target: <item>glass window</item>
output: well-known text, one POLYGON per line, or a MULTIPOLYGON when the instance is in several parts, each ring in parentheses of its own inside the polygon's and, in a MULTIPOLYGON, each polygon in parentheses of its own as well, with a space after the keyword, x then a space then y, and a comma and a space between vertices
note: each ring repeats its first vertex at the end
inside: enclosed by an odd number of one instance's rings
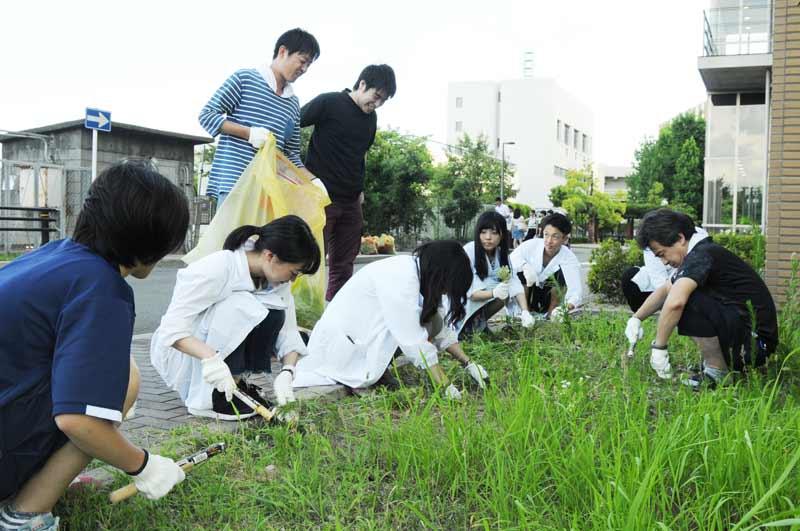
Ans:
POLYGON ((573 146, 576 151, 580 148, 579 147, 580 134, 579 130, 575 129, 574 132, 573 146))
POLYGON ((709 110, 708 131, 708 136, 709 146, 707 155, 710 157, 732 157, 734 154, 736 139, 736 94, 720 94, 718 95, 711 95, 711 105, 709 110))
POLYGON ((731 224, 733 219, 734 167, 734 158, 706 158, 705 166, 704 216, 708 224, 731 224))
POLYGON ((588 154, 588 136, 584 133, 582 136, 582 150, 583 152, 588 154))
POLYGON ((463 106, 463 98, 461 97, 456 97, 455 106, 457 108, 462 108, 463 106))
POLYGON ((765 133, 766 119, 766 107, 763 103, 763 93, 761 104, 745 104, 745 96, 755 96, 742 94, 741 105, 739 112, 738 155, 740 159, 745 158, 764 158, 766 143, 765 133))
POLYGON ((569 145, 570 134, 571 132, 571 128, 568 124, 564 124, 564 137, 563 142, 568 145, 569 145))
POLYGON ((561 131, 562 125, 560 120, 557 120, 557 124, 556 139, 560 141, 561 137, 561 131))
POLYGON ((760 226, 762 217, 764 176, 765 168, 765 159, 757 159, 739 160, 736 167, 737 175, 737 224, 750 226, 755 225, 760 226))
POLYGON ((461 132, 463 128, 463 122, 461 121, 456 121, 455 124, 455 131, 457 132, 461 132))

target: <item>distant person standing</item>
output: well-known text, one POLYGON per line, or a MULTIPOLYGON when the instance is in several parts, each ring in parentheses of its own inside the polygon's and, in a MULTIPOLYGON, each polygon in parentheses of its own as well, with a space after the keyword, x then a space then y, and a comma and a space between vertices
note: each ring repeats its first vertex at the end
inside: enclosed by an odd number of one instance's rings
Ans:
POLYGON ((396 83, 394 71, 389 65, 368 65, 360 74, 352 90, 319 94, 301 109, 300 127, 314 126, 306 160, 307 167, 326 188, 332 203, 326 207, 326 224, 324 229, 325 251, 328 256, 329 274, 326 300, 330 301, 353 274, 354 261, 358 253, 363 225, 362 205, 364 200, 365 158, 367 152, 373 144, 377 128, 376 110, 396 94, 396 83))
POLYGON ((269 133, 275 135, 276 145, 298 168, 304 168, 300 158, 300 108, 298 98, 294 95, 292 83, 303 75, 320 54, 318 42, 311 34, 297 27, 281 35, 275 45, 271 64, 258 68, 244 69, 234 72, 215 93, 202 110, 199 117, 200 124, 212 136, 220 135, 209 178, 206 195, 216 198, 218 206, 223 202, 259 149, 264 145, 269 133))
POLYGON ((514 208, 513 228, 512 232, 513 242, 513 247, 515 248, 522 243, 527 231, 527 223, 525 218, 519 208, 514 208))
POLYGON ((511 248, 513 243, 511 237, 513 218, 513 214, 511 208, 505 204, 503 200, 498 196, 495 200, 495 211, 499 214, 505 219, 507 228, 508 240, 509 238, 508 245, 511 248))

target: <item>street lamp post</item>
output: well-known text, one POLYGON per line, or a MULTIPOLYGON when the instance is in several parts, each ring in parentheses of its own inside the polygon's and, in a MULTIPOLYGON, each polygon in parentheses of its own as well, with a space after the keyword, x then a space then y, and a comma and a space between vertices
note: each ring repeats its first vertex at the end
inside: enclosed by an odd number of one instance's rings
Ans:
POLYGON ((502 203, 504 200, 504 180, 505 160, 504 153, 505 145, 515 145, 515 141, 509 141, 505 142, 502 142, 501 147, 501 172, 500 193, 500 197, 502 203))

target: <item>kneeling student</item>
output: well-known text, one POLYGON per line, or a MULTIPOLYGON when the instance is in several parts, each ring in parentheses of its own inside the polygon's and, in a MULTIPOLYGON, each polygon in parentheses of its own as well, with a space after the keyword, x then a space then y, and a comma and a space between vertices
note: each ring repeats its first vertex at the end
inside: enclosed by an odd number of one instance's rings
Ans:
POLYGON ((547 314, 551 319, 556 320, 561 318, 562 311, 559 307, 561 301, 548 282, 551 277, 561 288, 566 287, 565 300, 568 310, 573 310, 581 304, 583 293, 580 264, 574 253, 566 246, 571 230, 571 223, 565 215, 558 213, 551 213, 541 221, 542 238, 536 238, 525 242, 511 253, 511 262, 514 270, 518 272, 521 281, 524 281, 527 288, 527 302, 531 311, 547 314))
MULTIPOLYGON (((440 385, 448 385, 448 379, 438 361, 438 352, 445 350, 459 360, 473 379, 482 387, 488 375, 482 367, 470 361, 461 348, 450 325, 464 318, 466 294, 472 281, 472 272, 469 261, 460 244, 454 241, 436 241, 419 246, 412 256, 397 256, 370 263, 351 277, 333 299, 312 331, 308 346, 308 356, 299 360, 294 387, 303 387, 340 383, 354 389, 369 387, 379 381, 387 370, 398 348, 420 369, 429 369, 434 381, 440 385), (445 296, 449 301, 447 313, 442 307, 445 296)), ((462 394, 452 383, 446 387, 446 397, 459 400, 462 394)))
POLYGON ((466 318, 455 326, 459 339, 476 332, 486 329, 488 320, 505 307, 512 314, 517 311, 516 306, 521 308, 521 319, 524 327, 533 326, 534 320, 529 311, 524 289, 520 281, 510 267, 507 228, 504 218, 495 211, 487 211, 480 216, 475 227, 474 241, 465 244, 463 248, 470 260, 473 272, 473 282, 467 294, 466 318), (500 280, 500 271, 504 266, 508 269, 510 276, 504 280, 500 280))
POLYGON ((641 322, 660 309, 656 339, 652 345, 651 365, 660 378, 671 378, 671 368, 668 355, 668 340, 677 325, 679 335, 691 337, 699 347, 703 358, 703 370, 682 382, 695 387, 706 381, 711 386, 721 382, 731 368, 738 371, 750 366, 761 366, 775 349, 779 340, 776 310, 772 297, 760 276, 740 258, 716 243, 704 233, 699 233, 688 216, 664 208, 645 214, 636 239, 642 248, 649 247, 658 258, 676 270, 669 281, 652 293, 628 322, 625 335, 632 344, 642 338, 641 322), (748 300, 755 311, 755 330, 751 330, 751 318, 748 308, 748 300))
POLYGON ((91 185, 71 238, 55 241, 13 261, 0 270, 0 469, 0 529, 58 529, 58 519, 52 516, 52 508, 72 482, 94 457, 132 475, 138 490, 151 499, 161 498, 184 478, 184 472, 172 460, 133 446, 117 428, 138 395, 140 373, 130 354, 135 314, 133 292, 124 277, 146 278, 157 262, 184 242, 189 216, 185 195, 174 185, 144 163, 121 162, 103 171, 91 185))
POLYGON ((321 258, 319 247, 305 220, 289 214, 260 227, 246 225, 234 230, 224 242, 224 248, 193 263, 178 273, 172 300, 151 341, 151 361, 166 383, 178 392, 192 415, 233 421, 254 416, 256 412, 232 395, 236 388, 267 407, 257 386, 245 382, 251 372, 271 372, 271 354, 283 362, 283 368, 275 380, 275 393, 280 406, 294 400, 291 385, 297 358, 306 351, 297 327, 294 301, 290 283, 301 274, 314 274, 319 267, 321 258))

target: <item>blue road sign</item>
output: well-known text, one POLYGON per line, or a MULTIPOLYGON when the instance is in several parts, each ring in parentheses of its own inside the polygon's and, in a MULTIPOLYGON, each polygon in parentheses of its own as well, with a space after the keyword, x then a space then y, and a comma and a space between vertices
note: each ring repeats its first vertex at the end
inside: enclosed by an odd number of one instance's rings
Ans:
POLYGON ((109 132, 111 131, 111 112, 91 108, 87 108, 85 118, 85 127, 89 129, 95 129, 100 131, 109 132))

